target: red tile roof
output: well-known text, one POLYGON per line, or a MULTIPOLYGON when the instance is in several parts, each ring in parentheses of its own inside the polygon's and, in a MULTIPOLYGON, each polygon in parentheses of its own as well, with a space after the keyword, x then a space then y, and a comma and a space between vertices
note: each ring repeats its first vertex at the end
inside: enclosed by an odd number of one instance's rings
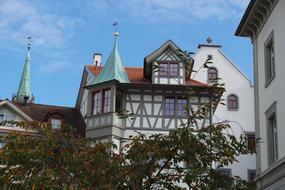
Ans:
MULTIPOLYGON (((150 80, 146 80, 143 75, 143 68, 141 67, 125 67, 125 70, 131 83, 138 84, 151 84, 151 82, 150 80)), ((194 86, 207 87, 208 85, 204 83, 191 79, 190 80, 186 80, 187 85, 194 86)), ((103 70, 103 67, 96 67, 93 65, 87 65, 88 69, 96 76, 103 70)))

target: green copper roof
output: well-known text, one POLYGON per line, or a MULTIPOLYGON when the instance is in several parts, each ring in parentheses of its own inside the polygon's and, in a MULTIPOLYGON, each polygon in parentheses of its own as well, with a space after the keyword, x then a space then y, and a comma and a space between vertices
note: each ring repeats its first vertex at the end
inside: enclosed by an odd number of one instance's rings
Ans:
POLYGON ((112 51, 108 58, 108 59, 103 69, 95 79, 94 78, 93 84, 96 84, 112 80, 116 80, 120 82, 121 83, 128 83, 130 82, 123 66, 120 55, 118 51, 117 42, 118 34, 116 31, 115 36, 115 43, 112 51))
POLYGON ((23 71, 19 87, 17 93, 17 99, 20 100, 24 97, 29 97, 29 101, 31 99, 31 95, 30 80, 30 46, 28 46, 28 49, 26 57, 23 71))

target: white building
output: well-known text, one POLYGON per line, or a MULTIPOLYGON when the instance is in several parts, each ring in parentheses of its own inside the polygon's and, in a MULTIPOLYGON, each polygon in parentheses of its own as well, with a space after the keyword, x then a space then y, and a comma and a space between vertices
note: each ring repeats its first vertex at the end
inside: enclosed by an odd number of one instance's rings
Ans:
MULTIPOLYGON (((237 137, 244 131, 247 134, 249 146, 254 146, 255 137, 254 114, 254 91, 250 81, 232 61, 221 51, 221 46, 212 44, 212 40, 208 37, 207 44, 202 44, 198 45, 198 51, 193 57, 195 61, 194 66, 194 70, 198 72, 192 74, 192 79, 211 84, 216 82, 225 83, 225 91, 222 97, 224 105, 219 104, 213 116, 213 122, 219 122, 228 121, 237 137), (204 67, 205 61, 210 59, 212 63, 206 65, 210 68, 204 67)), ((238 158, 239 162, 224 169, 235 176, 239 176, 245 180, 252 181, 255 175, 255 166, 256 158, 255 154, 243 154, 238 158)))
POLYGON ((285 145, 285 137, 284 139, 285 130, 284 126, 285 122, 285 93, 284 86, 285 76, 282 71, 285 71, 284 57, 285 43, 285 26, 284 22, 285 16, 285 0, 251 0, 247 9, 236 31, 236 36, 250 37, 253 45, 254 64, 255 104, 255 111, 256 133, 257 138, 261 138, 261 142, 257 147, 257 189, 285 189, 285 145))

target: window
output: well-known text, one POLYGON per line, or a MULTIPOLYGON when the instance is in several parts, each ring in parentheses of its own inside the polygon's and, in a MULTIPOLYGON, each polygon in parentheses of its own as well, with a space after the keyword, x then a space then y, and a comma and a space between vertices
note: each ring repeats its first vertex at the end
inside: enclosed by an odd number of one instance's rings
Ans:
POLYGON ((173 97, 166 97, 165 100, 165 106, 164 104, 165 110, 164 108, 165 112, 165 115, 174 115, 175 113, 175 98, 173 97))
POLYGON ((212 60, 213 59, 213 55, 209 54, 208 56, 207 54, 207 60, 212 60))
POLYGON ((216 68, 212 67, 208 69, 208 82, 214 83, 217 82, 218 77, 218 73, 216 68))
POLYGON ((15 115, 7 113, 3 112, 5 113, 0 113, 0 121, 14 121, 15 119, 15 115))
POLYGON ((256 176, 256 170, 250 169, 248 171, 248 182, 253 182, 256 176))
POLYGON ((0 143, 0 149, 2 149, 5 145, 5 143, 1 142, 0 143))
POLYGON ((101 111, 101 95, 100 91, 95 91, 97 92, 93 92, 93 112, 94 116, 95 114, 99 114, 101 111))
POLYGON ((178 64, 176 63, 160 63, 159 66, 159 75, 163 77, 177 77, 178 75, 178 64))
POLYGON ((265 86, 269 85, 271 81, 272 81, 275 76, 275 60, 274 47, 274 43, 273 32, 269 37, 265 44, 265 86))
POLYGON ((253 132, 248 132, 246 133, 247 141, 248 150, 252 152, 253 151, 255 151, 255 147, 256 143, 255 138, 255 133, 253 132))
POLYGON ((177 101, 177 115, 180 116, 186 116, 187 112, 186 111, 185 106, 187 106, 187 99, 185 98, 178 98, 177 101))
POLYGON ((109 89, 104 89, 106 90, 98 91, 93 92, 93 98, 92 102, 93 108, 92 107, 93 112, 93 116, 94 115, 101 113, 106 113, 111 111, 111 90, 109 89))
POLYGON ((59 129, 61 125, 61 120, 59 119, 51 119, 51 125, 53 129, 59 129))
POLYGON ((159 75, 162 76, 167 76, 168 74, 168 64, 166 63, 160 63, 159 66, 159 75))
POLYGON ((219 184, 217 184, 217 189, 222 190, 230 189, 231 185, 231 183, 229 179, 229 176, 230 178, 232 174, 231 169, 227 168, 218 168, 214 170, 216 171, 218 175, 216 177, 217 179, 215 180, 219 181, 219 184))
POLYGON ((110 98, 111 94, 111 90, 109 89, 105 89, 107 90, 103 90, 103 104, 102 102, 103 109, 103 113, 111 112, 110 111, 110 105, 111 105, 110 101, 111 97, 110 98))
POLYGON ((268 164, 270 165, 273 163, 278 160, 278 135, 277 126, 276 107, 276 102, 274 102, 265 113, 266 114, 267 126, 267 136, 268 144, 267 149, 268 147, 268 164))
POLYGON ((170 63, 169 66, 169 76, 172 77, 177 77, 178 75, 178 65, 175 63, 170 63))
POLYGON ((188 100, 187 98, 177 97, 165 97, 164 102, 164 115, 169 116, 175 116, 186 117, 187 115, 186 106, 188 106, 188 100))
POLYGON ((228 96, 227 103, 228 110, 233 111, 239 110, 238 109, 238 105, 239 105, 238 101, 238 97, 236 95, 232 94, 228 96))

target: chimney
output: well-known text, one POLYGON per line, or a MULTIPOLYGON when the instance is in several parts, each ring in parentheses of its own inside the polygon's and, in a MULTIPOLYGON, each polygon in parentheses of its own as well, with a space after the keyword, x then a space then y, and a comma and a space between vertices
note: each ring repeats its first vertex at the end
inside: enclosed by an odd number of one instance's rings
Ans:
POLYGON ((94 52, 93 59, 93 64, 97 67, 101 67, 101 64, 102 54, 97 52, 95 54, 94 52))

